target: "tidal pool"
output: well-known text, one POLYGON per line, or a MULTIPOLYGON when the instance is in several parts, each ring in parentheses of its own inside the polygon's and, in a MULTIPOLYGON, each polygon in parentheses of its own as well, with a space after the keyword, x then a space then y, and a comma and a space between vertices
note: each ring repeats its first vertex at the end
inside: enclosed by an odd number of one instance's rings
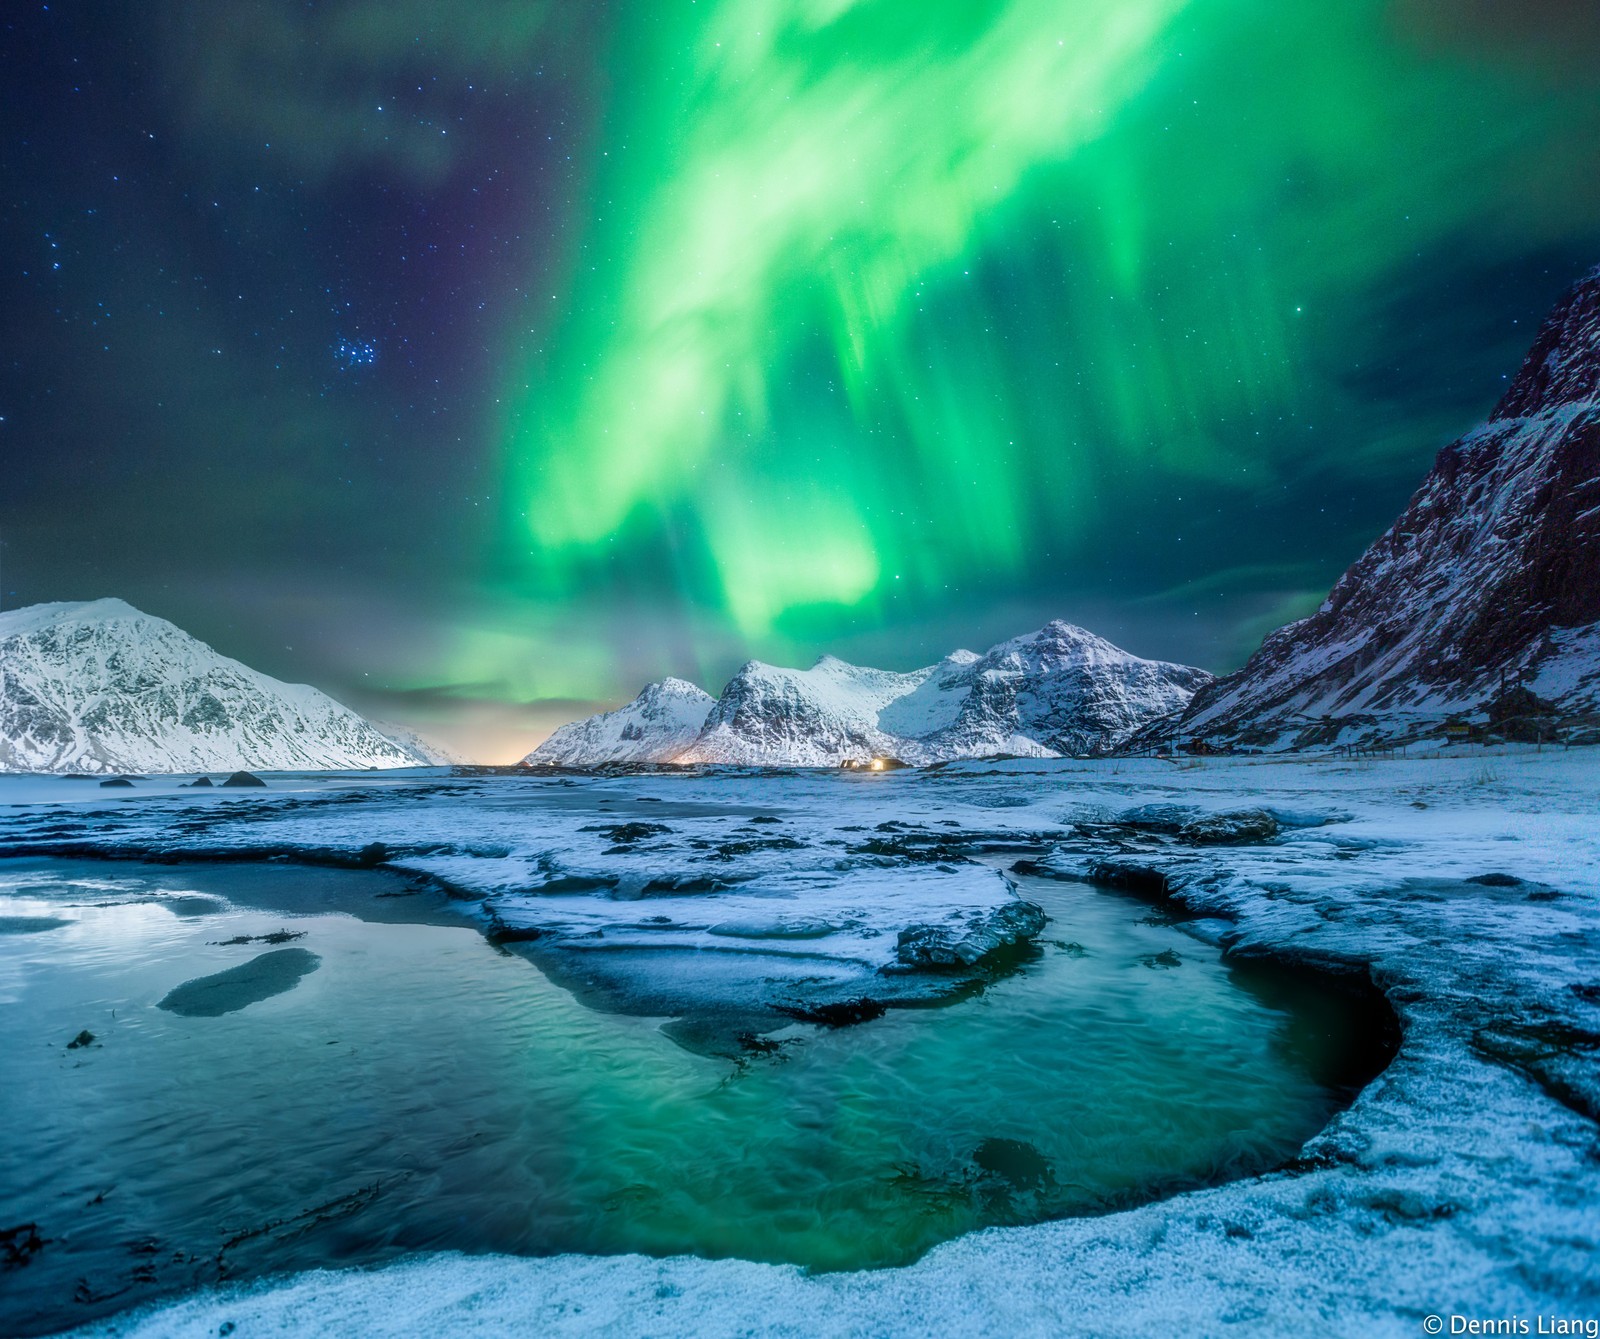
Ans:
POLYGON ((0 1121, 0 1332, 38 1335, 195 1285, 310 1267, 371 1264, 413 1251, 701 1254, 843 1269, 905 1264, 936 1243, 983 1226, 1094 1212, 1275 1166, 1290 1157, 1382 1063, 1373 1008, 1323 981, 1230 962, 1141 901, 1089 885, 1027 880, 1025 892, 1052 916, 1037 957, 980 993, 944 1007, 899 1009, 857 1028, 786 1028, 738 1063, 683 1050, 651 1019, 590 1010, 520 957, 493 947, 456 911, 384 874, 261 866, 178 867, 86 862, 0 861, 0 913, 53 926, 0 937, 0 1121), (209 977, 235 1007, 192 1015, 160 1004, 209 977), (292 955, 246 972, 268 950, 292 955))

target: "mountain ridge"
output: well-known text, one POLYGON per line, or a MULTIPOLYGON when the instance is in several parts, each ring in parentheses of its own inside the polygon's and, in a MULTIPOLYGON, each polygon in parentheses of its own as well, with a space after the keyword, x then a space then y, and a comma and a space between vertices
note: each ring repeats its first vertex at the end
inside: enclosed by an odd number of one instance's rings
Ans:
MULTIPOLYGON (((961 649, 930 666, 903 673, 858 666, 824 653, 805 671, 748 660, 715 699, 703 693, 706 709, 695 737, 685 740, 688 721, 679 718, 670 737, 640 739, 626 761, 740 765, 827 766, 884 755, 915 764, 1000 754, 1049 757, 1064 753, 1103 753, 1151 719, 1179 709, 1211 676, 1202 670, 1134 657, 1093 634, 1057 619, 1038 631, 997 644, 983 655, 961 649)), ((621 715, 630 712, 656 684, 632 704, 564 727, 525 759, 524 764, 590 765, 623 760, 602 743, 621 715), (585 739, 596 742, 588 751, 574 746, 585 739)))

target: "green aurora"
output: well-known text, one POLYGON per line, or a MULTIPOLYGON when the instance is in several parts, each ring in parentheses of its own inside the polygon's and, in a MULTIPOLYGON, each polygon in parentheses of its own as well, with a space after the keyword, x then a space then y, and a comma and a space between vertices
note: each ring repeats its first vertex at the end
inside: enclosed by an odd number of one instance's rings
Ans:
MULTIPOLYGON (((1366 317, 1370 291, 1431 252, 1556 246, 1596 220, 1596 185, 1582 170, 1600 133, 1600 82, 1556 77, 1541 51, 1514 60, 1415 12, 1365 0, 1329 7, 1222 0, 1127 0, 1114 4, 903 0, 745 0, 639 12, 618 27, 602 159, 560 323, 528 356, 508 394, 509 507, 526 531, 532 589, 574 599, 609 577, 633 588, 662 582, 684 601, 719 612, 750 645, 820 640, 965 596, 989 599, 1132 541, 1126 521, 1189 491, 1230 527, 1275 495, 1303 496, 1329 474, 1345 484, 1415 478, 1429 448, 1461 425, 1454 405, 1395 426, 1350 365, 1372 349, 1350 322, 1366 317)), ((1216 570, 1173 564, 1166 575, 1181 582, 1216 570)), ((1274 556, 1241 537, 1241 564, 1274 556)))

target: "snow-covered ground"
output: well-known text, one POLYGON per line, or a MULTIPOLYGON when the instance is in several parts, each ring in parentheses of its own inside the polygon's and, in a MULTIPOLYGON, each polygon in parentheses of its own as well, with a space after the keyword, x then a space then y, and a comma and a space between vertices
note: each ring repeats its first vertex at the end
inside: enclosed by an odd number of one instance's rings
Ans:
POLYGON ((857 991, 898 959, 899 929, 929 923, 955 936, 1017 900, 991 863, 1015 842, 1045 871, 1159 884, 1204 915, 1189 928, 1234 950, 1370 970, 1402 1020, 1404 1039, 1396 1061, 1284 1171, 1111 1215, 980 1233, 942 1246, 908 1269, 822 1276, 733 1261, 429 1256, 378 1271, 307 1275, 188 1299, 85 1331, 121 1335, 406 1334, 1417 1334, 1453 1320, 1600 1321, 1600 758, 1592 752, 1474 751, 1468 756, 1352 762, 1327 759, 971 763, 881 776, 717 771, 601 778, 276 778, 267 793, 101 792, 84 782, 0 781, 0 843, 15 848, 206 854, 292 852, 318 860, 390 861, 482 895, 478 913, 503 925, 548 929, 559 950, 582 942, 681 943, 833 963, 857 991), (1230 822, 1237 844, 1212 844, 1231 826, 1192 820, 1245 809, 1269 811, 1230 822))

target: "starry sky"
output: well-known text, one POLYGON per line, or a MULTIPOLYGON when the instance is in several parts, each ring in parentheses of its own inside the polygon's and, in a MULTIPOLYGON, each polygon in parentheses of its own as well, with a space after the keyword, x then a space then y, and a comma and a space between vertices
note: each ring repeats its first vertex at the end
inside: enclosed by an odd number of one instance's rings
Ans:
POLYGON ((0 600, 17 604, 118 595, 273 675, 315 683, 361 709, 487 761, 517 758, 551 728, 671 672, 715 690, 747 656, 806 665, 821 651, 904 669, 1068 617, 1142 654, 1233 669, 1272 627, 1306 612, 1406 501, 1438 448, 1489 410, 1558 292, 1600 260, 1600 9, 1583 0, 697 0, 473 0, 146 0, 139 4, 8 5, 0 22, 0 600))

